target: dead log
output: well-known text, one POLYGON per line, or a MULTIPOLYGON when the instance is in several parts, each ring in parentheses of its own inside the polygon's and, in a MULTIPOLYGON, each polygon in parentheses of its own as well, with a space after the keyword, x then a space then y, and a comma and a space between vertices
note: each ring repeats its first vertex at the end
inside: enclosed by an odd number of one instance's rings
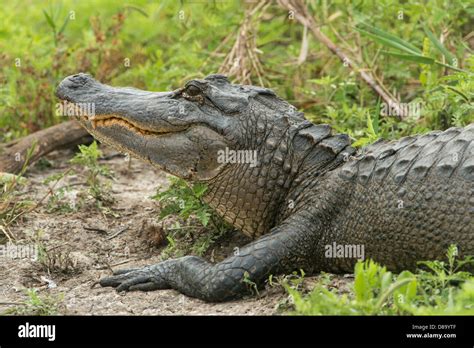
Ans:
POLYGON ((85 144, 92 142, 92 138, 86 130, 76 121, 72 120, 41 130, 24 137, 8 143, 0 147, 0 172, 15 173, 19 173, 24 165, 28 151, 35 143, 34 150, 27 164, 30 164, 54 150, 85 144))

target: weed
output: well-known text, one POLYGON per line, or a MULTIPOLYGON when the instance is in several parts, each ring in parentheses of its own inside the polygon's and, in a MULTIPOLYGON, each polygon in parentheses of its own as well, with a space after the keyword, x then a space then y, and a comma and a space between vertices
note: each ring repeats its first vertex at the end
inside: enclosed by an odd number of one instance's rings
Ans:
POLYGON ((98 159, 102 156, 102 152, 99 149, 95 140, 90 146, 83 145, 79 145, 80 152, 75 155, 73 159, 70 160, 71 163, 80 165, 84 167, 86 171, 86 183, 89 189, 88 192, 96 201, 107 204, 113 202, 113 199, 110 195, 110 182, 106 181, 104 184, 100 179, 100 177, 113 178, 112 174, 106 166, 99 164, 98 159))
POLYGON ((64 294, 60 294, 54 297, 46 295, 44 296, 40 296, 36 288, 26 289, 26 294, 28 298, 21 304, 6 310, 3 314, 6 315, 29 315, 44 316, 59 315, 62 306, 62 302, 64 298, 64 294))
POLYGON ((342 294, 328 289, 329 281, 325 278, 306 296, 289 284, 283 284, 293 300, 295 314, 315 315, 419 315, 474 314, 474 277, 470 274, 460 270, 462 267, 474 265, 474 260, 470 256, 462 260, 456 259, 457 253, 455 246, 449 246, 447 253, 448 264, 442 261, 429 261, 421 263, 429 268, 427 270, 417 270, 416 274, 405 270, 395 276, 385 268, 370 260, 359 262, 355 265, 355 276, 351 292, 342 294))
POLYGON ((242 281, 253 294, 257 296, 260 296, 260 294, 256 283, 251 280, 250 277, 249 273, 246 271, 245 271, 243 276, 242 281))
POLYGON ((168 257, 169 255, 180 256, 189 252, 195 255, 202 256, 229 228, 222 219, 212 212, 208 205, 202 200, 207 188, 204 184, 199 183, 192 185, 181 179, 172 177, 170 186, 165 190, 159 191, 152 198, 158 200, 161 204, 160 220, 171 219, 175 220, 172 226, 166 229, 167 234, 168 246, 163 252, 162 257, 168 257), (177 244, 177 239, 181 242, 177 244))

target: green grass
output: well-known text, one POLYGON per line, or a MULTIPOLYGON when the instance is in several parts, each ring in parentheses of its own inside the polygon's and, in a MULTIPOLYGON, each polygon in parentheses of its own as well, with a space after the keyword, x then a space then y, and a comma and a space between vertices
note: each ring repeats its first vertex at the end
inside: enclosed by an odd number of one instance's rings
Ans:
POLYGON ((456 257, 458 249, 453 245, 447 250, 447 261, 429 261, 420 263, 421 268, 414 273, 407 271, 394 275, 384 267, 370 260, 357 262, 354 271, 355 277, 354 281, 350 286, 350 291, 343 293, 329 287, 331 282, 330 275, 326 275, 307 296, 289 283, 283 283, 291 298, 294 307, 291 313, 301 315, 474 315, 474 275, 460 269, 464 266, 474 266, 474 261, 471 256, 459 261, 456 257))
POLYGON ((32 288, 26 290, 27 299, 20 304, 17 305, 8 309, 1 314, 6 315, 27 315, 44 316, 59 315, 62 309, 62 304, 64 296, 65 295, 61 294, 56 296, 46 295, 40 295, 36 289, 32 288))

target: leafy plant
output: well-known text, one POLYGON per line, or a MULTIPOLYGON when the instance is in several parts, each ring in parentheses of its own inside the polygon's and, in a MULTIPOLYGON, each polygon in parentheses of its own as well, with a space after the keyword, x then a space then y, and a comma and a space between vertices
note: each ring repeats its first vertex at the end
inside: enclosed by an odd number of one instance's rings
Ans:
POLYGON ((375 131, 376 127, 374 127, 374 123, 369 113, 367 116, 367 128, 365 132, 365 136, 360 138, 355 142, 353 144, 354 147, 364 146, 378 139, 380 136, 376 130, 375 131))
POLYGON ((160 202, 161 208, 159 217, 161 221, 168 219, 174 220, 172 226, 166 229, 169 233, 167 237, 169 244, 163 255, 166 257, 172 253, 175 255, 184 255, 187 248, 191 253, 198 255, 203 255, 216 240, 222 236, 229 228, 220 217, 215 214, 203 200, 203 197, 208 187, 201 183, 191 184, 180 178, 172 177, 170 179, 171 184, 166 190, 158 191, 152 198, 160 202), (176 242, 177 238, 181 240, 181 244, 176 242), (185 244, 192 244, 186 248, 185 244))
POLYGON ((30 315, 45 316, 58 315, 60 312, 64 295, 65 294, 60 294, 54 297, 52 296, 41 296, 35 288, 31 288, 26 290, 27 299, 21 304, 6 310, 3 314, 8 315, 30 315))
POLYGON ((176 177, 170 177, 170 185, 168 189, 157 193, 152 198, 162 203, 162 207, 160 213, 160 220, 170 215, 175 214, 185 220, 189 218, 192 213, 195 216, 203 226, 207 226, 212 215, 212 212, 208 206, 201 200, 207 188, 206 184, 198 183, 191 185, 184 180, 176 177))
POLYGON ((89 188, 90 195, 98 201, 106 203, 113 202, 108 192, 110 188, 110 182, 102 183, 100 179, 101 176, 108 178, 113 178, 112 174, 106 166, 99 164, 98 159, 102 156, 102 152, 99 149, 95 140, 90 146, 83 145, 79 145, 80 152, 75 155, 70 161, 70 163, 83 166, 86 170, 86 182, 89 188))
POLYGON ((283 284, 294 301, 294 314, 313 315, 391 315, 400 314, 404 315, 449 314, 474 314, 474 277, 469 273, 460 269, 467 266, 474 267, 474 261, 472 257, 467 257, 462 260, 457 260, 457 248, 453 245, 448 248, 447 255, 447 263, 443 261, 428 261, 420 263, 428 268, 428 270, 419 269, 416 273, 405 271, 395 275, 371 260, 356 263, 354 272, 355 276, 351 293, 340 293, 328 289, 330 282, 328 278, 324 278, 312 291, 309 295, 305 296, 287 284, 283 284))
POLYGON ((401 53, 390 51, 384 51, 382 52, 400 59, 430 65, 436 64, 443 67, 462 72, 466 72, 467 71, 457 68, 457 59, 449 52, 426 26, 423 27, 424 31, 429 39, 434 45, 452 64, 446 64, 442 62, 438 61, 434 58, 424 55, 422 51, 412 44, 394 35, 375 27, 365 23, 360 23, 360 25, 354 28, 362 34, 371 38, 382 45, 401 51, 401 53))
POLYGON ((256 283, 251 280, 250 277, 249 273, 246 271, 245 271, 243 276, 242 281, 252 293, 253 294, 259 296, 260 294, 256 283))

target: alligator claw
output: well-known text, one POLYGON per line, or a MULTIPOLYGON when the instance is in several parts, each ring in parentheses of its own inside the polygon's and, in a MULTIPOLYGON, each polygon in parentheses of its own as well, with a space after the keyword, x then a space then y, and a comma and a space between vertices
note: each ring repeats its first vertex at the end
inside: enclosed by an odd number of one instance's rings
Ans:
POLYGON ((143 267, 145 268, 124 269, 115 271, 112 276, 102 278, 99 282, 101 286, 106 287, 110 286, 116 288, 117 292, 126 291, 133 291, 137 290, 142 291, 149 291, 166 288, 167 287, 163 280, 156 275, 150 267, 143 267))

